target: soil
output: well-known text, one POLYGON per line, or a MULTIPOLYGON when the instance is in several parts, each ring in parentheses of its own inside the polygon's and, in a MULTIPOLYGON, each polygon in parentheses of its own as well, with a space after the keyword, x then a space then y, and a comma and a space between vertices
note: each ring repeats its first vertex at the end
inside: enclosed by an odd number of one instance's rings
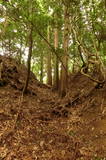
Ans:
POLYGON ((22 64, 18 64, 14 59, 8 57, 0 56, 0 63, 2 62, 1 72, 0 87, 0 160, 106 160, 106 83, 100 84, 95 83, 85 76, 80 73, 75 74, 70 76, 69 85, 66 96, 63 98, 59 97, 58 93, 52 91, 51 87, 41 83, 36 79, 35 75, 31 72, 30 76, 30 80, 28 88, 28 93, 23 96, 22 92, 25 82, 27 71, 26 67, 22 64))

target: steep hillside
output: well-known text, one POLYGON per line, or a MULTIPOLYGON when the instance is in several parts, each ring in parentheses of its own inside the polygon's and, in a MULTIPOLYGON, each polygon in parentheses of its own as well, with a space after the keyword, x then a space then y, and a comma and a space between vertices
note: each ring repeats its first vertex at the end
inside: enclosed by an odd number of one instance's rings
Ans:
POLYGON ((79 73, 71 76, 69 84, 69 89, 66 96, 62 100, 57 93, 53 92, 51 88, 41 83, 36 79, 35 75, 31 72, 29 85, 27 94, 23 96, 22 91, 24 86, 27 70, 25 66, 17 63, 14 59, 7 57, 0 56, 0 63, 2 63, 1 71, 0 88, 0 159, 3 160, 82 160, 106 160, 106 82, 102 85, 98 85, 79 73))

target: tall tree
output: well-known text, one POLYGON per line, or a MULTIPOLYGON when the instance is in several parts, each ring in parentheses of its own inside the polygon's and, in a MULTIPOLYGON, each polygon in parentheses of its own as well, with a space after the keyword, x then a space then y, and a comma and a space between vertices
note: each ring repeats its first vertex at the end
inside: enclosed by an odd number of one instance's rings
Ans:
POLYGON ((28 20, 29 26, 28 25, 29 33, 28 38, 29 48, 27 62, 27 73, 26 78, 25 85, 23 89, 23 94, 28 92, 27 91, 27 90, 30 77, 31 64, 31 60, 33 47, 33 0, 31 0, 31 2, 29 6, 29 22, 28 20))
POLYGON ((64 5, 64 33, 63 42, 63 46, 64 52, 62 57, 61 72, 61 84, 60 91, 60 95, 63 96, 66 94, 67 86, 68 71, 68 54, 69 40, 69 15, 70 17, 69 8, 69 4, 67 0, 64 5))
POLYGON ((27 62, 27 73, 26 78, 25 85, 23 89, 23 94, 28 92, 27 91, 27 90, 30 77, 31 64, 31 60, 33 45, 33 25, 31 24, 29 32, 29 42, 28 40, 29 44, 29 50, 27 62))
MULTIPOLYGON (((57 55, 54 55, 54 87, 53 85, 54 89, 56 89, 57 90, 59 86, 59 60, 57 55)), ((55 14, 55 17, 56 21, 55 19, 56 23, 55 21, 54 34, 54 46, 56 52, 58 48, 59 39, 58 34, 59 34, 58 31, 57 21, 57 17, 58 19, 57 14, 55 14)), ((58 52, 57 51, 57 53, 58 53, 58 52)))
MULTIPOLYGON (((52 85, 52 67, 51 62, 52 58, 50 50, 49 53, 47 55, 47 83, 48 85, 52 85)), ((47 31, 47 39, 50 44, 50 26, 48 26, 47 31)))

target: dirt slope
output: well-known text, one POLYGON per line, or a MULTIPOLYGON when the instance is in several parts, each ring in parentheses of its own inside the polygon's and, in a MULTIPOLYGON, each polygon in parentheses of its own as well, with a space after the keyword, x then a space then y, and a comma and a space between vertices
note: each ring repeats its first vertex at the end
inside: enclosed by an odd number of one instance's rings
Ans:
POLYGON ((29 93, 22 98, 22 91, 24 84, 27 71, 26 66, 20 65, 13 59, 0 56, 0 60, 3 62, 2 77, 0 81, 0 159, 7 160, 82 160, 106 160, 106 84, 99 86, 87 78, 79 73, 71 77, 69 84, 69 90, 65 98, 61 99, 56 93, 53 93, 49 87, 37 81, 37 80, 33 73, 31 73, 29 86, 28 89, 29 93))

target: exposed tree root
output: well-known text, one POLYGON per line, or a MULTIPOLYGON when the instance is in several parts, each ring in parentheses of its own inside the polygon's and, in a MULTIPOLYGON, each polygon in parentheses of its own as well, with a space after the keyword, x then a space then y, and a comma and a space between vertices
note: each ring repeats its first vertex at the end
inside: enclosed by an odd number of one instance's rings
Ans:
POLYGON ((86 67, 83 67, 81 70, 81 74, 85 75, 87 77, 91 80, 99 84, 103 84, 105 81, 105 77, 104 79, 100 81, 100 80, 95 79, 88 74, 84 72, 84 69, 86 69, 86 67))

